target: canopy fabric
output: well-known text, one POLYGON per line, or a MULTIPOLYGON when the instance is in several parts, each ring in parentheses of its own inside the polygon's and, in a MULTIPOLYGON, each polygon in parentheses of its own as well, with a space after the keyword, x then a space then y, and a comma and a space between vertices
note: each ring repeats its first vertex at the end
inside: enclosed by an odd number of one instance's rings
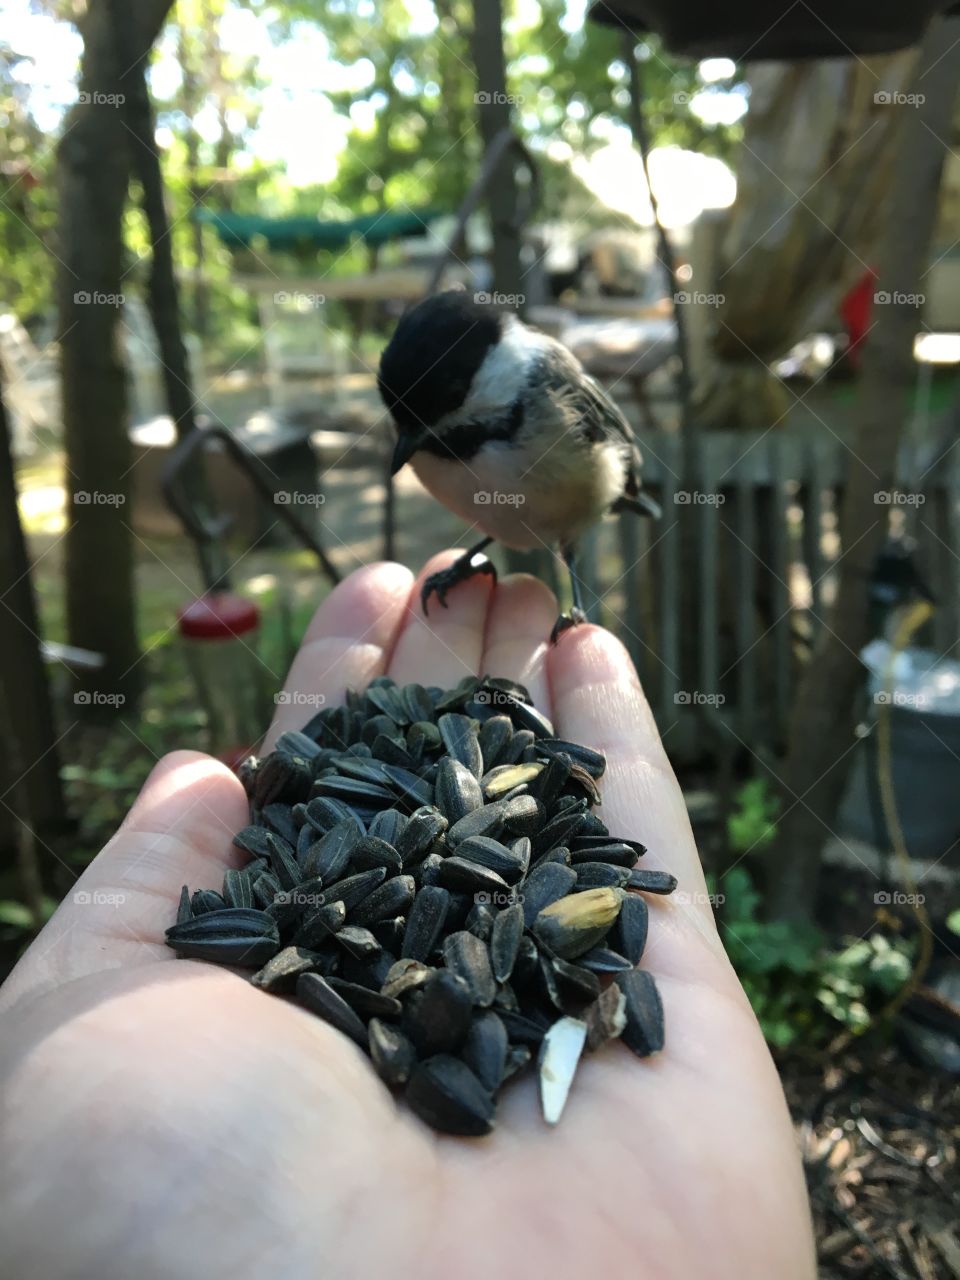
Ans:
POLYGON ((593 21, 640 33, 652 30, 661 35, 668 49, 676 54, 700 58, 727 56, 735 61, 835 57, 892 52, 917 43, 933 16, 940 11, 956 17, 960 9, 954 0, 914 0, 909 5, 900 0, 874 0, 867 6, 860 0, 733 0, 719 5, 716 0, 595 0, 588 14, 593 21))
POLYGON ((369 245, 377 246, 397 238, 425 235, 431 222, 444 215, 444 211, 435 209, 397 211, 341 220, 322 220, 308 216, 274 218, 257 215, 221 212, 200 208, 192 215, 196 220, 213 227, 221 242, 232 248, 248 248, 254 239, 264 239, 271 250, 301 250, 311 248, 335 250, 345 248, 354 238, 359 238, 369 245))

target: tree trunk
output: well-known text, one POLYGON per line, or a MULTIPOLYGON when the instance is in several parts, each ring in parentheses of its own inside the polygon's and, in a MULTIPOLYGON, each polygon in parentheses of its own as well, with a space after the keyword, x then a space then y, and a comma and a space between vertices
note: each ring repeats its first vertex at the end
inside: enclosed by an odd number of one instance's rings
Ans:
MULTIPOLYGON (((81 24, 84 44, 79 101, 68 116, 59 148, 59 251, 58 295, 69 523, 65 546, 67 624, 70 643, 104 654, 104 668, 80 676, 90 707, 116 711, 139 690, 139 675, 133 575, 134 559, 127 504, 131 463, 125 374, 117 352, 118 309, 122 302, 122 217, 127 195, 131 139, 120 112, 120 76, 107 0, 92 0, 81 24)), ((147 56, 172 0, 140 0, 130 11, 139 59, 147 56)))
POLYGON ((0 846, 12 835, 17 847, 22 847, 25 826, 44 839, 68 826, 60 781, 56 731, 47 678, 40 651, 40 629, 27 550, 19 518, 13 459, 0 384, 0 597, 0 650, 5 658, 0 672, 0 710, 4 726, 4 768, 0 774, 0 846))
POLYGON ((776 847, 769 853, 769 908, 780 918, 806 918, 813 913, 822 845, 831 832, 842 793, 853 745, 857 693, 864 681, 857 654, 870 637, 868 590, 875 559, 887 535, 889 506, 877 504, 875 494, 894 489, 896 457, 914 370, 911 347, 920 323, 916 306, 899 300, 920 293, 937 212, 941 170, 952 127, 952 113, 960 67, 960 22, 939 20, 932 24, 922 47, 915 88, 921 100, 917 106, 888 106, 906 114, 881 248, 879 290, 889 294, 892 302, 876 309, 876 322, 865 345, 859 403, 848 459, 849 469, 840 521, 841 551, 836 605, 797 690, 783 775, 783 810, 776 847))

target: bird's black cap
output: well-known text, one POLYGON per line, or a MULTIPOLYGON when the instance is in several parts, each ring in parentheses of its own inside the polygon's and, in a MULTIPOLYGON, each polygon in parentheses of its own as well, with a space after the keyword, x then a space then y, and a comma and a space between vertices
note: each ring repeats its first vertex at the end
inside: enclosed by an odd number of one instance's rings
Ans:
POLYGON ((377 387, 383 401, 402 433, 420 433, 460 406, 466 398, 473 378, 491 347, 499 340, 502 320, 495 307, 475 302, 471 294, 459 290, 445 292, 426 298, 404 314, 381 358, 377 387))

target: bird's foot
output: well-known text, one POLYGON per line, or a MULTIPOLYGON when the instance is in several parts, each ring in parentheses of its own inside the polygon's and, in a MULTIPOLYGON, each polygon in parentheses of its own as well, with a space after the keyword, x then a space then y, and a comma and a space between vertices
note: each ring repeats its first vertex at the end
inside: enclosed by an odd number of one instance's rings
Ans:
POLYGON ((438 601, 442 607, 447 608, 446 595, 451 588, 479 574, 489 574, 496 585, 497 579, 497 572, 493 562, 484 556, 475 564, 474 557, 482 553, 469 552, 459 558, 446 569, 433 574, 425 580, 421 592, 421 602, 424 614, 428 616, 428 604, 431 594, 435 593, 438 601))
POLYGON ((567 613, 561 614, 557 619, 551 633, 550 642, 555 645, 563 632, 588 621, 586 615, 580 608, 574 607, 567 613))

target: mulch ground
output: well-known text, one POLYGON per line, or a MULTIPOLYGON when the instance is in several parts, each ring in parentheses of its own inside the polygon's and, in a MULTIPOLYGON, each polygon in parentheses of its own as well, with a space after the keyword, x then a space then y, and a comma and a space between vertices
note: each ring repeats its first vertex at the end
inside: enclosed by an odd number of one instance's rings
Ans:
POLYGON ((960 1091, 955 1078, 906 1061, 898 1046, 871 1042, 849 1048, 834 1060, 808 1060, 786 1055, 777 1059, 804 1159, 817 1237, 821 1280, 892 1277, 898 1280, 960 1280, 960 1180, 957 1176, 957 1147, 960 1136, 960 1091))

